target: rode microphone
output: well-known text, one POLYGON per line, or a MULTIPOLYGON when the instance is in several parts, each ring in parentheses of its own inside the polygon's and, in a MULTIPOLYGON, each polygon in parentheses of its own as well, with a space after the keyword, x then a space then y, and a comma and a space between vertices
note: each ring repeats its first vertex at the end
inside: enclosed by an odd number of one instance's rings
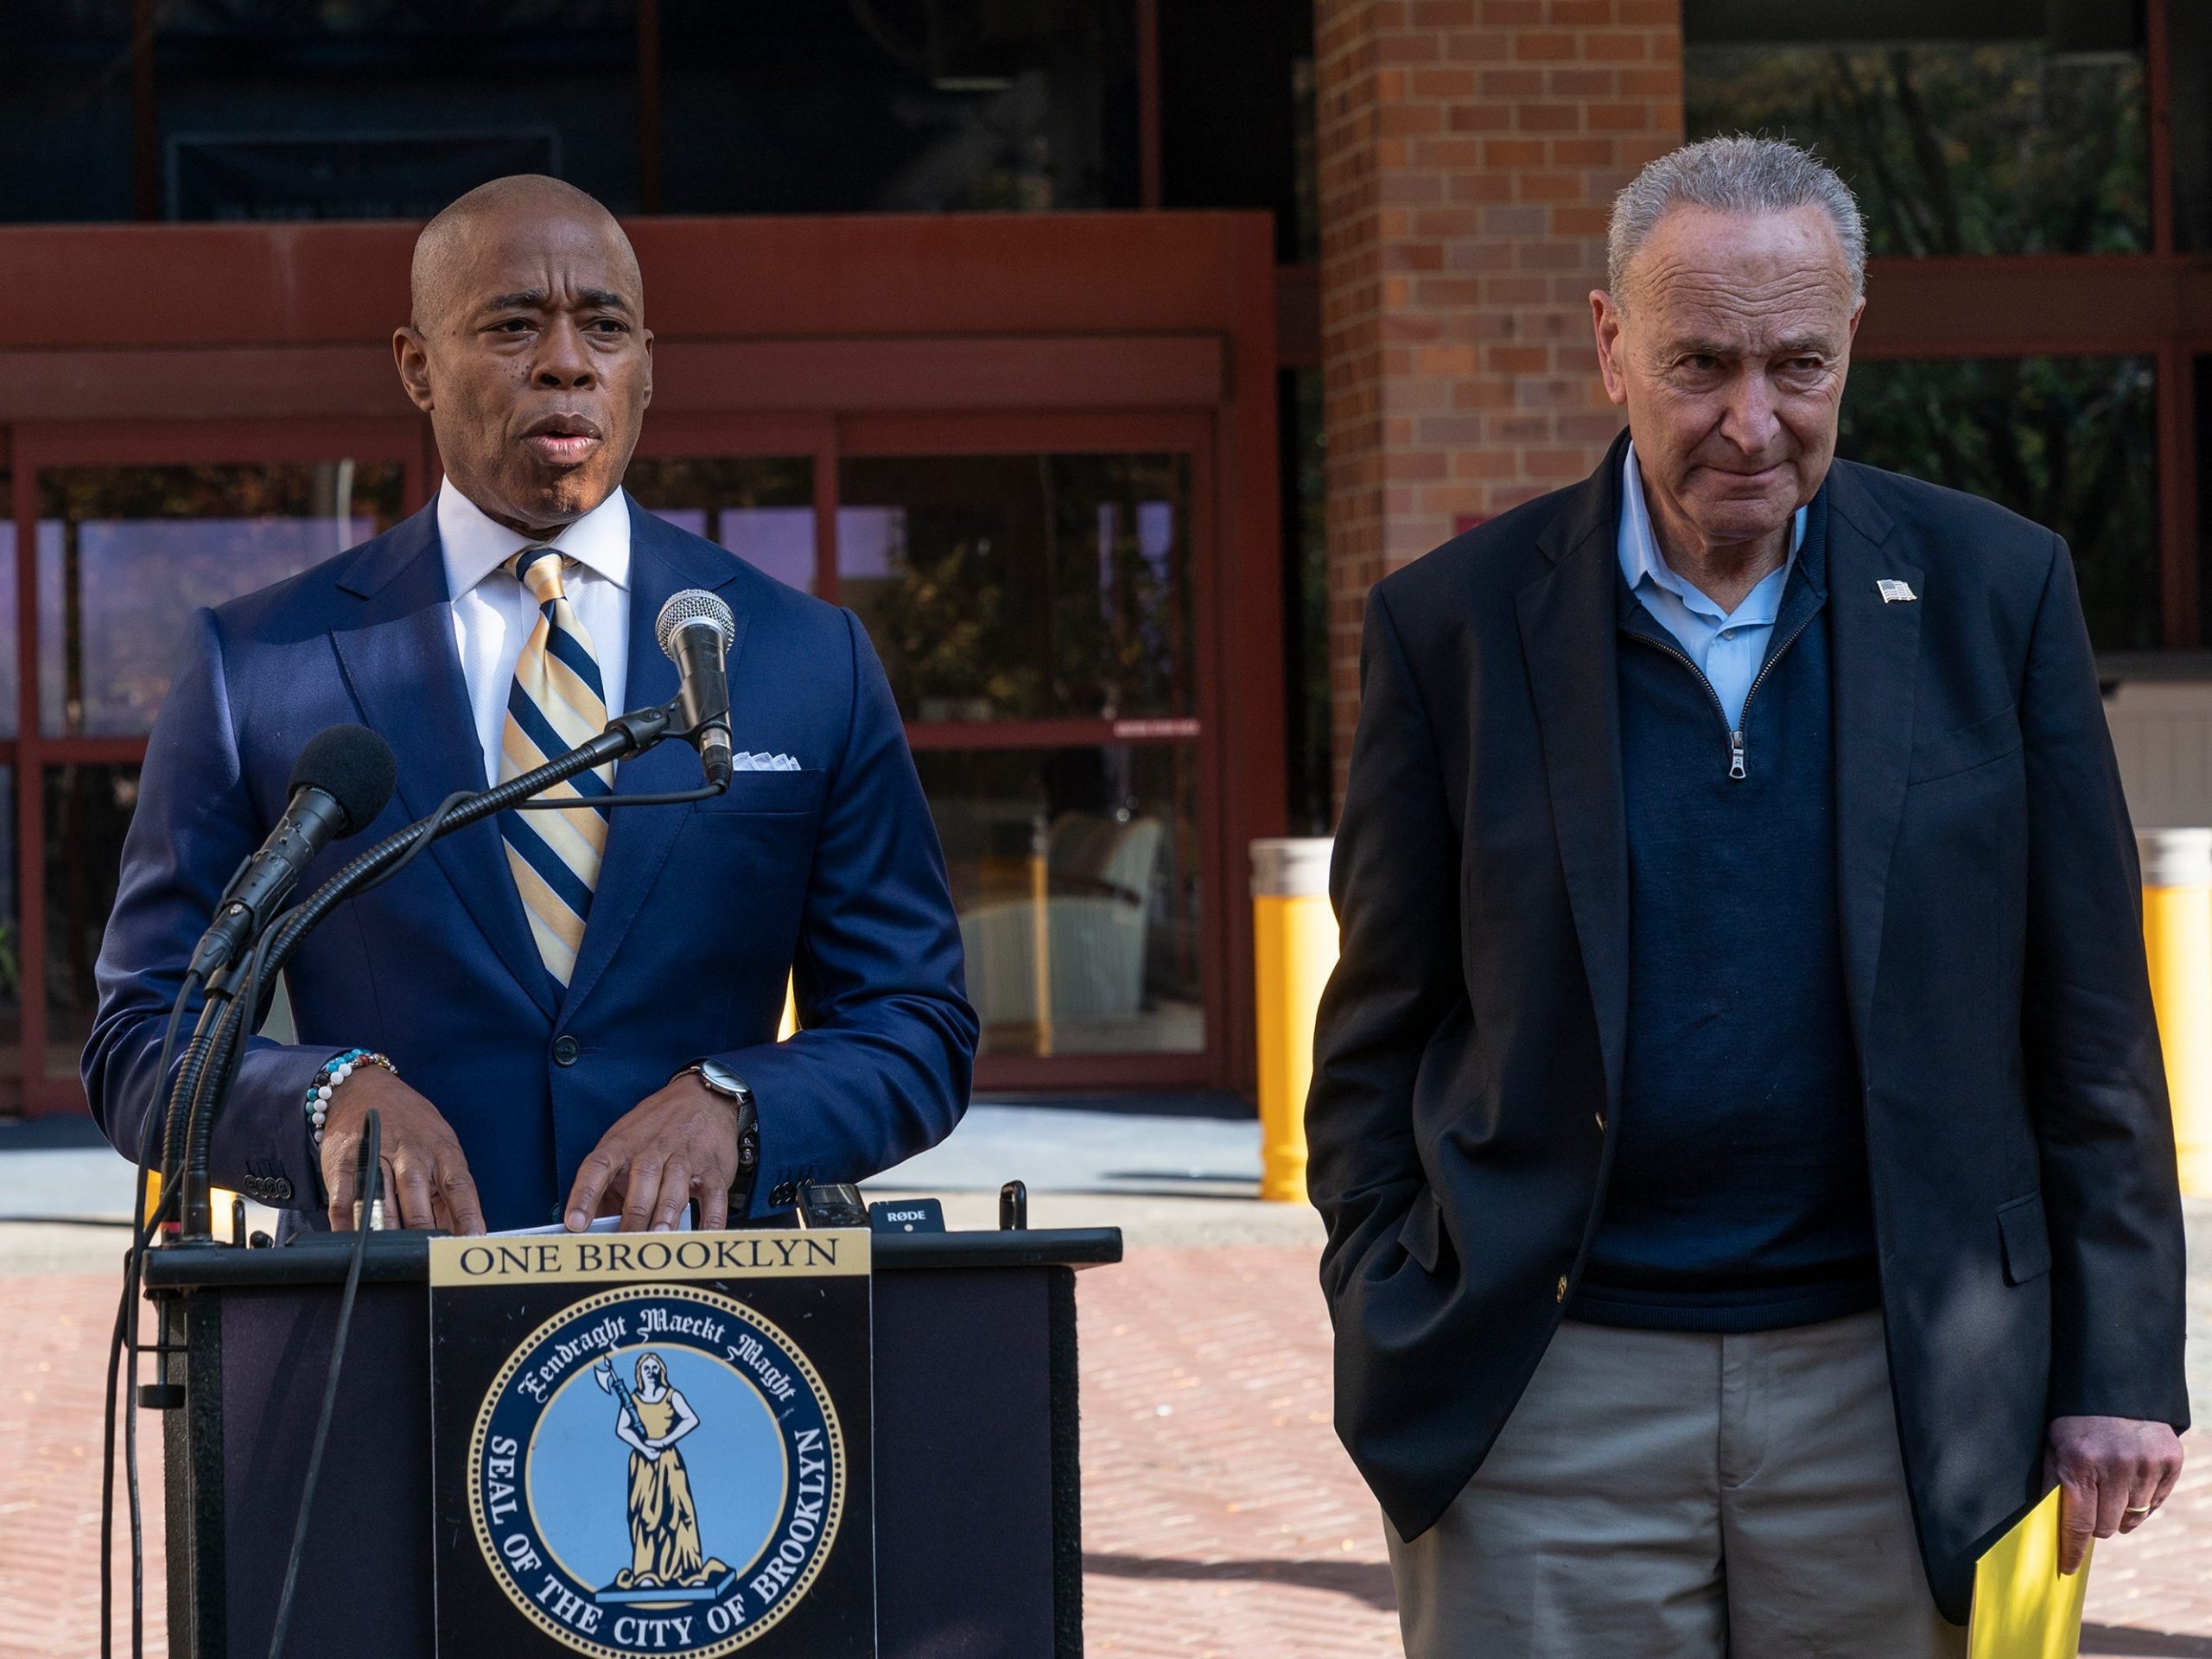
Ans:
POLYGON ((733 614, 725 601, 707 590, 693 588, 674 594, 660 610, 655 627, 658 644, 679 671, 681 687, 677 700, 680 724, 671 731, 688 739, 699 752, 707 783, 719 789, 728 785, 733 770, 726 657, 736 634, 733 614))
POLYGON ((394 791, 397 766, 392 749, 377 733, 359 725, 339 725, 319 733, 302 750, 289 778, 289 804, 266 840, 227 886, 212 923, 193 953, 190 968, 204 980, 232 965, 270 920, 307 865, 330 842, 362 830, 381 812, 394 791))

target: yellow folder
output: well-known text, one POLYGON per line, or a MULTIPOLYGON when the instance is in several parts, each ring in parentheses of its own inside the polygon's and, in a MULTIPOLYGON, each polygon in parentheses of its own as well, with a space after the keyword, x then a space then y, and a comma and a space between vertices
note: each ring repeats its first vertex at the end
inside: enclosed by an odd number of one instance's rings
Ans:
POLYGON ((2070 1577, 2058 1573, 2060 1491, 2056 1488, 1982 1557, 1977 1566, 1969 1632, 1969 1659, 2072 1659, 2078 1653, 2089 1560, 2070 1577))

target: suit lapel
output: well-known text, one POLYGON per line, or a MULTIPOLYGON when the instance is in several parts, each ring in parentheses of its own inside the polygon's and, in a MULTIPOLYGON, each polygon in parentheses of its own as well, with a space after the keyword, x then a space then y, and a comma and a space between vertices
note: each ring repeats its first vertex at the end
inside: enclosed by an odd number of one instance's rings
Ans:
POLYGON ((1903 809, 1912 742, 1922 606, 1928 601, 1922 570, 1890 542, 1891 521, 1840 463, 1830 472, 1827 550, 1832 661, 1839 900, 1853 1020, 1861 1056, 1866 1052, 1885 915, 1888 871, 1903 809), (1906 603, 1885 601, 1878 584, 1886 579, 1904 582, 1917 598, 1906 603))
POLYGON ((1597 474, 1578 488, 1581 499, 1563 510, 1538 540, 1554 568, 1517 594, 1517 611, 1541 737, 1541 747, 1569 901, 1590 988, 1611 1101, 1618 1102, 1624 1065, 1627 995, 1628 860, 1620 762, 1617 665, 1619 571, 1615 546, 1624 439, 1615 443, 1597 474))
MULTIPOLYGON (((686 588, 721 588, 737 575, 736 556, 722 554, 669 527, 632 501, 627 673, 624 699, 629 710, 658 706, 678 693, 677 671, 658 646, 655 626, 660 610, 673 594, 686 588)), ((578 958, 563 1004, 564 1019, 581 1005, 626 934, 691 808, 667 807, 614 808, 607 848, 578 958)), ((703 782, 697 757, 687 742, 673 739, 620 764, 615 782, 617 794, 670 793, 696 788, 703 782)), ((733 671, 745 643, 747 614, 734 605, 736 634, 728 658, 733 671)))
MULTIPOLYGON (((398 791, 411 817, 427 817, 452 791, 486 787, 480 745, 457 654, 433 504, 365 550, 338 585, 362 601, 358 619, 332 631, 333 644, 365 723, 391 738, 398 758, 398 791)), ((530 932, 495 819, 485 819, 442 837, 429 851, 500 960, 550 1019, 556 1013, 553 988, 530 932)))

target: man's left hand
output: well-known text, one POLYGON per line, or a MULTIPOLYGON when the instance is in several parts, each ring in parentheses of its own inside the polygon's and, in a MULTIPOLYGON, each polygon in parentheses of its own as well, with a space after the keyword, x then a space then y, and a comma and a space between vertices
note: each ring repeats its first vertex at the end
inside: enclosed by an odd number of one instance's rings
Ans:
POLYGON ((694 1195, 699 1199, 701 1229, 715 1231, 727 1224, 729 1190, 738 1172, 738 1109, 735 1103, 706 1087, 697 1077, 686 1072, 639 1104, 612 1127, 582 1165, 565 1209, 565 1224, 571 1232, 585 1230, 606 1198, 620 1203, 621 1231, 671 1230, 694 1195))
POLYGON ((2061 1486, 2060 1571, 2070 1574, 2086 1560, 2090 1539, 2132 1532, 2165 1501, 2180 1473, 2184 1456, 2178 1435, 2165 1423, 2110 1417, 2082 1415, 2056 1417, 2050 1425, 2045 1471, 2061 1486))

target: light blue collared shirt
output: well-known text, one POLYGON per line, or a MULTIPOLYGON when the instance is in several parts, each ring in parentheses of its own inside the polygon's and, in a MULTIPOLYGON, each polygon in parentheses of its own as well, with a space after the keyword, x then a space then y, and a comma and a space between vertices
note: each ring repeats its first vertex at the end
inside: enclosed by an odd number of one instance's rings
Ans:
POLYGON ((1787 582, 1806 531, 1808 508, 1800 508, 1793 517, 1789 556, 1782 567, 1760 582, 1732 613, 1724 613, 1715 602, 1670 569, 1656 539, 1641 483, 1640 471, 1632 442, 1624 454, 1622 505, 1617 543, 1618 562, 1630 587, 1649 613, 1678 642, 1719 698, 1732 729, 1739 728, 1745 702, 1764 662, 1787 582))

